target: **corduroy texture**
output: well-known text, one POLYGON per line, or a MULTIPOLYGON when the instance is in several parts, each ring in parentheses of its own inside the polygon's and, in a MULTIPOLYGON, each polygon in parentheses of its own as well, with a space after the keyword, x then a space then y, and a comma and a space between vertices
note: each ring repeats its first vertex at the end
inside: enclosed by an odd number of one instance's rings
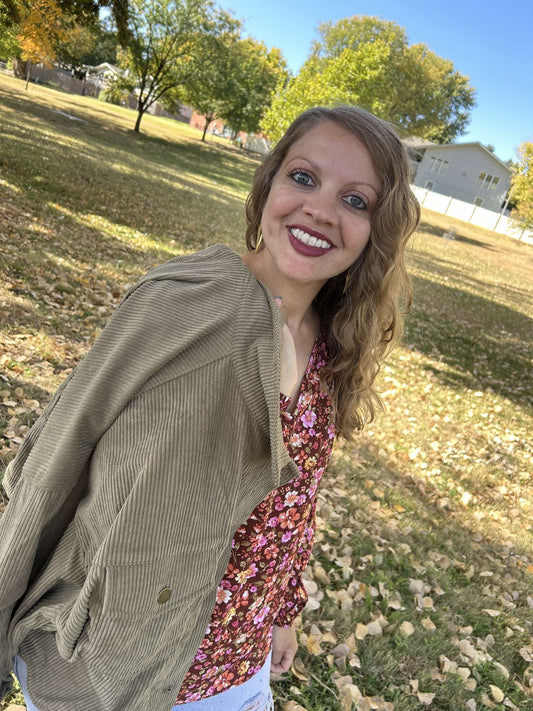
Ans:
POLYGON ((151 271, 127 295, 89 353, 56 394, 23 443, 3 482, 10 500, 0 524, 0 676, 6 680, 16 649, 28 665, 30 697, 42 711, 139 711, 170 709, 203 636, 214 605, 216 588, 227 567, 233 533, 272 489, 291 480, 298 472, 285 450, 279 417, 279 375, 281 315, 273 299, 234 252, 219 245, 194 255, 178 258, 151 271), (171 588, 170 600, 161 604, 157 598, 162 588, 171 588))

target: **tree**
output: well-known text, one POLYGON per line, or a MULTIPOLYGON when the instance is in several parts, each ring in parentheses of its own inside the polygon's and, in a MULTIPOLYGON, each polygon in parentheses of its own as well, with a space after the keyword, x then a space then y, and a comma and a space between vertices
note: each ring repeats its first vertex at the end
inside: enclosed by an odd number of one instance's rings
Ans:
POLYGON ((466 131, 475 94, 466 77, 455 70, 452 62, 436 55, 424 44, 409 45, 405 31, 395 23, 377 18, 356 16, 341 20, 335 24, 327 23, 320 27, 318 39, 313 44, 311 54, 300 71, 275 98, 263 122, 264 131, 274 140, 280 137, 287 126, 301 111, 313 105, 358 104, 401 128, 407 133, 441 143, 449 142, 466 131))
POLYGON ((65 36, 64 16, 56 0, 32 0, 30 4, 24 4, 20 14, 21 19, 19 32, 17 36, 21 52, 21 58, 27 62, 26 87, 27 88, 30 76, 31 63, 43 63, 51 67, 56 57, 55 43, 65 36))
POLYGON ((286 62, 280 50, 276 48, 268 50, 265 45, 250 38, 246 38, 240 41, 235 48, 233 84, 227 100, 223 105, 220 115, 236 134, 240 131, 254 132, 259 129, 264 113, 270 106, 277 86, 287 81, 288 73, 286 62))
POLYGON ((138 103, 138 113, 134 131, 138 132, 143 115, 152 104, 169 92, 184 83, 197 47, 201 44, 200 39, 209 29, 213 4, 205 0, 133 0, 130 9, 130 38, 123 52, 119 53, 118 63, 126 71, 126 77, 123 82, 124 86, 134 93, 138 103))
POLYGON ((211 32, 206 38, 206 50, 199 53, 198 60, 184 86, 183 99, 206 117, 202 140, 204 140, 208 125, 216 118, 223 119, 236 134, 242 130, 253 132, 258 130, 263 113, 271 102, 273 93, 281 77, 287 77, 286 62, 278 49, 267 50, 265 45, 250 38, 240 39, 240 22, 222 13, 219 19, 219 25, 224 31, 211 32))
POLYGON ((213 120, 224 112, 224 106, 230 94, 233 80, 235 47, 240 40, 241 22, 223 10, 214 13, 209 21, 208 31, 197 40, 193 59, 183 85, 169 92, 163 102, 168 110, 173 110, 180 102, 187 103, 206 118, 202 139, 204 142, 208 127, 213 120))
POLYGON ((512 196, 516 204, 516 208, 512 211, 511 216, 523 229, 533 229, 533 142, 524 142, 517 148, 518 166, 514 172, 512 179, 512 196))
MULTIPOLYGON (((128 24, 129 10, 129 0, 57 0, 57 4, 63 16, 74 16, 81 25, 91 24, 95 26, 98 22, 100 8, 107 8, 111 10, 117 29, 119 42, 125 44, 129 36, 128 24)), ((5 12, 4 20, 7 27, 17 26, 21 22, 24 11, 23 4, 18 0, 2 0, 5 12)))
POLYGON ((67 21, 67 28, 64 38, 56 44, 57 62, 65 68, 80 67, 84 65, 97 65, 103 62, 108 62, 115 65, 117 61, 118 40, 116 31, 105 21, 94 26, 91 24, 83 25, 72 15, 67 21))
POLYGON ((20 56, 20 46, 17 40, 17 35, 20 31, 18 24, 14 24, 10 19, 7 6, 0 7, 0 58, 5 59, 15 58, 20 56))

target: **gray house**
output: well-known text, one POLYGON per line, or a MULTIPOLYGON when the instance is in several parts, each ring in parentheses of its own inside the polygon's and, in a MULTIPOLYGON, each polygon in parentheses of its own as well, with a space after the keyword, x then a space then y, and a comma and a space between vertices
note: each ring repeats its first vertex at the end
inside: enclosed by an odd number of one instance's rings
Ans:
POLYGON ((414 172, 413 184, 493 211, 501 210, 510 185, 511 169, 479 142, 439 145, 420 139, 411 138, 404 141, 411 155, 414 172))

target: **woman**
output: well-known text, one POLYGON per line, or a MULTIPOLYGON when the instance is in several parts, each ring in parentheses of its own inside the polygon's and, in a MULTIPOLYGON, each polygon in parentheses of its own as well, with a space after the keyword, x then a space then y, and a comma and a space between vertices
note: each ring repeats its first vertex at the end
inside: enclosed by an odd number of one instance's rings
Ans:
POLYGON ((287 671, 296 651, 294 620, 307 599, 300 577, 312 547, 316 490, 330 454, 334 433, 347 438, 373 416, 379 400, 372 387, 379 363, 400 330, 399 293, 409 288, 403 260, 405 244, 418 221, 418 206, 409 188, 409 162, 400 141, 388 125, 358 108, 310 109, 297 119, 257 171, 247 205, 247 254, 242 257, 220 245, 152 269, 128 294, 89 353, 58 391, 9 466, 4 483, 10 502, 0 524, 0 658, 7 685, 13 657, 30 707, 46 711, 115 711, 175 708, 193 711, 269 709, 268 670, 287 671))

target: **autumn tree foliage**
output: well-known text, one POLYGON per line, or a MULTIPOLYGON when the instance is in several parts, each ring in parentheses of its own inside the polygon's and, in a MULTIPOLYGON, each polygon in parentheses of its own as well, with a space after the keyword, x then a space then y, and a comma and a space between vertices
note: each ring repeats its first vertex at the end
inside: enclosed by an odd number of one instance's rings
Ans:
POLYGON ((303 110, 314 105, 357 104, 402 128, 406 133, 441 143, 449 142, 466 131, 471 109, 474 105, 475 93, 467 78, 458 72, 451 61, 439 57, 424 44, 409 45, 405 31, 394 22, 366 16, 355 16, 321 26, 309 57, 298 74, 277 95, 263 122, 264 131, 274 140, 280 137, 290 122, 303 110))
POLYGON ((517 148, 518 164, 513 174, 512 183, 512 196, 515 202, 516 206, 511 215, 516 222, 523 228, 528 229, 533 229, 533 142, 524 142, 517 148))
MULTIPOLYGON (((129 0, 57 0, 57 4, 63 15, 76 18, 80 25, 90 25, 97 26, 99 19, 99 12, 101 8, 109 8, 116 24, 119 41, 124 44, 129 35, 128 23, 129 11, 129 0)), ((0 4, 0 20, 3 20, 6 28, 18 27, 25 13, 24 1, 18 0, 1 0, 0 4), (4 12, 4 18, 1 17, 2 8, 4 12)))
POLYGON ((20 14, 21 19, 17 38, 21 52, 21 58, 27 62, 27 76, 26 89, 29 82, 31 63, 43 63, 48 66, 52 65, 56 57, 56 43, 65 36, 65 19, 63 13, 56 0, 32 0, 31 3, 24 4, 20 14))

